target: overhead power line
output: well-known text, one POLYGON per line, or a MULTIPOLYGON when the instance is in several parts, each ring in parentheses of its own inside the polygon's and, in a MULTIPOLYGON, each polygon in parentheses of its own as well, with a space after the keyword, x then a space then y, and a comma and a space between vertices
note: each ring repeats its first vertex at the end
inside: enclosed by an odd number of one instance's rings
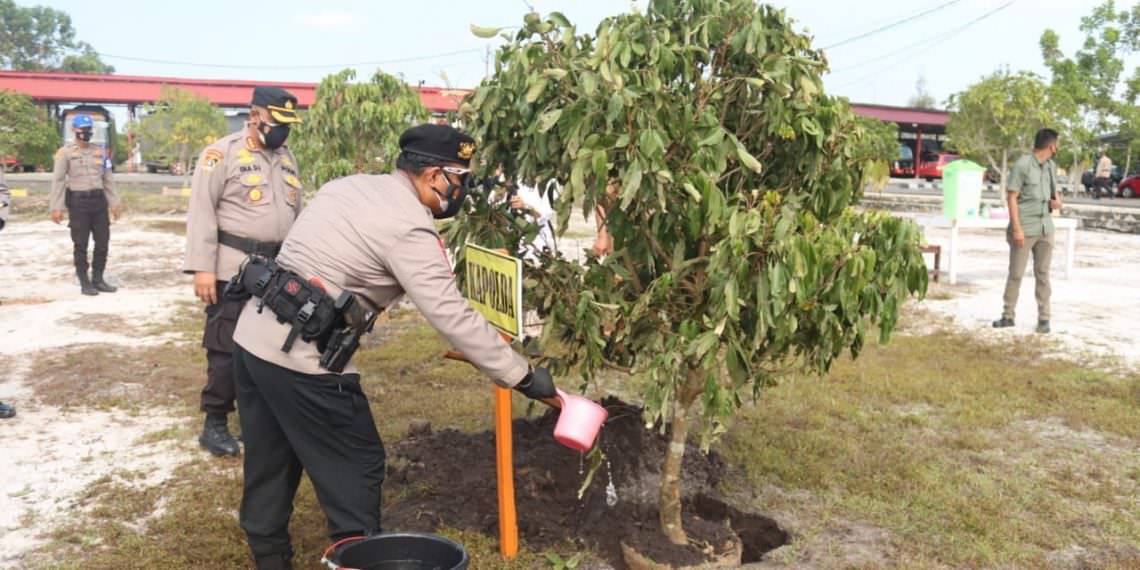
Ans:
POLYGON ((891 23, 864 33, 845 39, 833 44, 823 47, 824 50, 835 48, 894 28, 927 15, 933 13, 960 2, 962 0, 950 0, 948 1, 916 14, 891 23))
MULTIPOLYGON (((885 72, 930 50, 941 45, 943 41, 950 38, 992 16, 1014 4, 1017 0, 1010 1, 960 26, 923 43, 929 43, 930 45, 921 50, 904 53, 904 57, 885 67, 863 76, 853 81, 846 83, 835 88, 840 89, 861 83, 875 76, 885 72)), ((857 68, 863 64, 858 64, 845 69, 857 68)), ((883 59, 882 56, 876 59, 883 59)))
POLYGON ((154 64, 209 68, 245 69, 282 69, 286 70, 299 69, 317 69, 376 66, 429 60, 458 55, 473 53, 481 53, 484 48, 471 48, 450 52, 377 61, 363 62, 302 65, 284 65, 280 64, 260 65, 247 65, 192 62, 145 58, 103 53, 98 53, 99 56, 104 58, 154 64))

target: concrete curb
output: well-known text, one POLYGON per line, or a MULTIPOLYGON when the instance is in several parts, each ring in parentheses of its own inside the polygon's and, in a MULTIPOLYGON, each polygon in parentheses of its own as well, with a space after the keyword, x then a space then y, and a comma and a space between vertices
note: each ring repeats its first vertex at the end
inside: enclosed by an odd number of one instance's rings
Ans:
MULTIPOLYGON (((1066 204, 1062 210, 1062 216, 1077 218, 1082 229, 1092 229, 1125 233, 1133 233, 1140 234, 1140 209, 1115 207, 1111 206, 1082 204, 1070 205, 1066 204)), ((934 214, 940 214, 942 210, 942 198, 938 196, 930 196, 876 193, 871 192, 864 195, 861 205, 865 207, 901 212, 914 212, 934 214)), ((983 198, 982 203, 997 207, 1002 205, 996 197, 983 198)))

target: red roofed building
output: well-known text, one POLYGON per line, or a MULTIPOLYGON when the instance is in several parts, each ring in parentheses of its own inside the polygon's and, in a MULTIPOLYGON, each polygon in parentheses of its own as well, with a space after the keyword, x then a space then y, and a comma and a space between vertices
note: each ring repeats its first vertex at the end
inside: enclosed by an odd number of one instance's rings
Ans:
POLYGON ((949 112, 939 110, 852 103, 852 110, 858 115, 898 124, 900 147, 900 158, 892 168, 892 176, 901 175, 918 177, 915 160, 930 160, 929 155, 945 150, 946 126, 950 116, 949 112), (910 158, 906 157, 907 149, 911 154, 910 158), (909 161, 909 168, 904 164, 909 161), (904 163, 901 167, 898 163, 904 163))
MULTIPOLYGON (((157 101, 164 85, 192 92, 220 107, 248 107, 253 88, 260 85, 281 86, 297 96, 299 107, 310 107, 314 101, 317 84, 313 83, 186 79, 181 78, 42 72, 0 71, 0 90, 11 90, 29 95, 37 101, 56 104, 67 103, 122 104, 129 107, 157 101)), ((424 106, 435 115, 456 111, 467 90, 432 87, 412 87, 419 92, 424 106)))

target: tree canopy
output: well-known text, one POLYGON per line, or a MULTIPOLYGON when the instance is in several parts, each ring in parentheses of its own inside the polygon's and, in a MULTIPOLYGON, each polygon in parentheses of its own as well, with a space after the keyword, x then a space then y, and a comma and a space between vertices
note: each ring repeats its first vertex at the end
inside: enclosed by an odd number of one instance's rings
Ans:
POLYGON ((51 166, 54 153, 62 143, 57 125, 47 114, 46 110, 37 106, 29 96, 11 91, 2 90, 0 94, 0 157, 16 156, 21 164, 44 166, 51 166))
MULTIPOLYGON (((465 102, 460 115, 481 145, 478 161, 487 174, 500 165, 512 178, 539 185, 553 177, 565 183, 556 203, 563 232, 572 207, 608 209, 606 224, 614 240, 614 253, 579 264, 553 255, 542 258, 543 270, 528 272, 526 297, 546 320, 539 347, 556 372, 578 372, 586 382, 605 367, 643 377, 648 420, 668 429, 672 443, 663 466, 659 505, 664 533, 674 542, 682 543, 680 466, 693 411, 705 446, 721 433, 747 397, 794 371, 826 372, 841 353, 859 354, 869 333, 887 341, 906 297, 925 291, 927 278, 916 225, 884 213, 855 210, 874 162, 868 133, 844 100, 824 94, 821 79, 826 59, 780 10, 748 0, 651 0, 645 12, 605 18, 593 34, 580 34, 562 13, 526 14, 522 27, 497 52, 494 71, 465 102)), ((474 208, 446 229, 450 242, 516 248, 523 236, 516 225, 502 223, 504 212, 476 198, 474 208)), ((499 30, 472 27, 476 35, 495 35, 499 30)))
POLYGON ((377 71, 368 82, 352 83, 356 73, 350 69, 323 79, 317 89, 315 102, 305 115, 304 121, 290 141, 309 187, 318 188, 329 180, 356 173, 381 173, 390 171, 394 166, 400 134, 409 127, 427 120, 428 114, 417 93, 399 78, 377 71))
POLYGON ((146 105, 144 117, 133 126, 144 155, 166 157, 181 166, 181 172, 189 173, 190 162, 202 148, 210 144, 225 134, 227 126, 225 117, 221 109, 191 92, 170 87, 164 87, 158 102, 146 105))
POLYGON ((951 116, 947 126, 947 133, 955 147, 967 156, 986 163, 1002 173, 1002 190, 1004 190, 1010 155, 1028 151, 1032 147, 1035 133, 1042 128, 1054 125, 1055 120, 1048 88, 1036 75, 1026 72, 1012 73, 1000 70, 961 92, 950 97, 951 116))
POLYGON ((44 6, 21 7, 12 0, 0 0, 0 68, 23 71, 34 71, 49 70, 94 73, 112 73, 114 68, 102 61, 98 54, 90 44, 76 39, 76 32, 69 15, 65 12, 44 6))

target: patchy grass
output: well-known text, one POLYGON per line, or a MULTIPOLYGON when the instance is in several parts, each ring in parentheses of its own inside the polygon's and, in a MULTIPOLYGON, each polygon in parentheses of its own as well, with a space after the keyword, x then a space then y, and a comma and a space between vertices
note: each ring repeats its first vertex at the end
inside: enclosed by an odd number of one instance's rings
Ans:
POLYGON ((112 313, 83 313, 76 316, 62 320, 61 322, 73 327, 87 330, 133 337, 144 337, 149 336, 147 330, 132 323, 120 315, 112 313))
MULTIPOLYGON (((185 214, 188 208, 188 198, 177 196, 163 196, 161 191, 153 188, 128 187, 116 189, 124 215, 157 214, 185 214)), ((27 196, 13 199, 11 213, 14 219, 38 221, 51 218, 47 191, 30 189, 27 196)))
MULTIPOLYGON (((772 553, 772 559, 794 567, 903 568, 1036 568, 1049 567, 1134 568, 1140 566, 1140 502, 1140 425, 1135 419, 1140 402, 1140 376, 1105 373, 1042 357, 1043 345, 986 345, 956 333, 898 336, 889 347, 870 347, 858 361, 841 360, 826 378, 792 378, 771 389, 741 414, 721 447, 748 474, 742 498, 793 529, 794 543, 772 553)), ((170 481, 151 487, 136 476, 123 473, 91 485, 73 524, 54 531, 52 542, 28 560, 32 568, 249 568, 248 551, 236 518, 241 495, 241 461, 203 456, 176 469, 170 481)), ((385 319, 357 357, 377 425, 389 445, 403 438, 412 419, 427 419, 438 429, 482 430, 491 428, 491 383, 468 364, 442 360, 447 344, 413 311, 400 311, 385 319)), ((158 347, 132 349, 93 347, 68 355, 45 355, 33 368, 41 396, 58 403, 133 406, 173 405, 194 421, 204 364, 200 347, 201 307, 185 302, 170 320, 149 332, 174 333, 180 340, 158 347), (109 387, 125 378, 148 388, 126 398, 109 387)), ((298 492, 291 528, 299 567, 314 566, 327 543, 325 521, 307 479, 298 492)), ((544 553, 526 550, 511 564, 499 559, 496 537, 444 529, 443 533, 463 543, 473 558, 472 568, 550 568, 544 553)), ((192 439, 194 427, 179 427, 143 435, 137 444, 192 439)), ((572 544, 550 550, 565 559, 576 554, 572 544)), ((607 378, 606 384, 624 388, 638 380, 607 378)))
POLYGON ((37 398, 47 404, 64 407, 90 406, 103 409, 115 407, 135 411, 154 406, 182 406, 196 408, 205 375, 205 355, 198 343, 203 317, 200 309, 189 302, 181 303, 168 322, 146 328, 133 327, 121 322, 122 328, 107 328, 102 325, 119 326, 114 323, 106 323, 101 314, 95 318, 81 317, 81 325, 98 325, 97 329, 145 337, 170 333, 178 340, 170 340, 159 346, 129 347, 114 345, 84 345, 65 350, 55 349, 41 351, 31 359, 30 377, 39 379, 32 385, 37 398))
POLYGON ((766 392, 762 401, 742 415, 725 443, 733 462, 746 466, 752 486, 765 490, 759 503, 779 520, 781 511, 800 521, 798 553, 802 558, 829 541, 829 521, 855 521, 887 532, 881 547, 895 551, 889 560, 900 567, 1046 567, 1057 554, 1075 544, 1087 550, 1085 562, 1094 567, 1140 567, 1140 510, 1140 425, 1135 419, 1140 400, 1140 376, 1122 378, 1049 359, 1026 347, 981 344, 963 335, 942 333, 917 337, 898 337, 890 346, 870 348, 858 361, 841 361, 826 379, 794 378, 766 392))
POLYGON ((144 227, 150 230, 158 231, 180 236, 186 236, 186 220, 150 220, 143 223, 144 227))

